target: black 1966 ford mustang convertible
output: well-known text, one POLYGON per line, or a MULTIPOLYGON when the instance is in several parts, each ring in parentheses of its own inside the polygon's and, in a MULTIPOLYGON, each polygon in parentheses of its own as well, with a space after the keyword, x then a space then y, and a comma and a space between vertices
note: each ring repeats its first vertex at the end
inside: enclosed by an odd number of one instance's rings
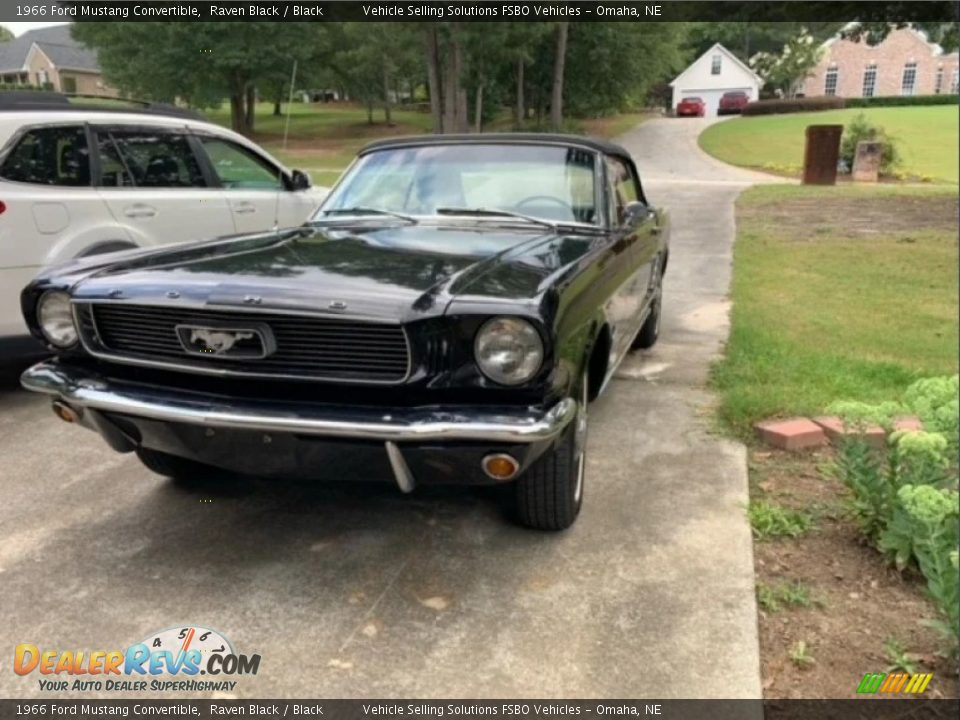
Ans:
POLYGON ((233 471, 271 477, 390 479, 407 493, 418 483, 512 483, 516 519, 533 528, 560 530, 573 524, 583 498, 587 409, 629 349, 651 347, 659 333, 662 280, 669 254, 667 217, 647 204, 632 157, 617 145, 580 137, 512 134, 399 138, 375 142, 363 149, 312 219, 303 227, 81 260, 47 271, 22 292, 22 308, 32 332, 58 354, 23 373, 25 388, 50 395, 59 418, 97 431, 118 452, 134 452, 151 471, 183 480, 217 477, 233 471))

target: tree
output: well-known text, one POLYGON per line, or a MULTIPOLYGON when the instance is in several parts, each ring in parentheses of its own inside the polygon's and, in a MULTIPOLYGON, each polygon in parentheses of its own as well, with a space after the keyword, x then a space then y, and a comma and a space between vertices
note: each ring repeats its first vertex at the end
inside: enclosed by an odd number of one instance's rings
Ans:
POLYGON ((14 39, 15 36, 13 34, 9 29, 2 25, 0 25, 0 43, 6 42, 14 39))
POLYGON ((750 59, 750 64, 765 81, 767 85, 780 92, 786 97, 791 98, 795 96, 798 89, 820 60, 823 54, 823 48, 809 33, 804 30, 785 44, 779 54, 763 52, 757 53, 750 59))
POLYGON ((558 22, 557 32, 556 49, 554 64, 551 100, 551 127, 555 130, 561 129, 563 122, 563 94, 564 78, 569 22, 558 22))
POLYGON ((311 61, 317 62, 327 50, 324 24, 255 22, 237 23, 185 23, 179 22, 129 23, 87 22, 74 24, 71 31, 76 39, 97 51, 105 79, 122 91, 141 98, 171 102, 180 101, 196 107, 213 106, 226 95, 230 100, 232 129, 248 134, 254 130, 254 113, 258 82, 268 86, 290 76, 294 59, 303 67, 311 61))

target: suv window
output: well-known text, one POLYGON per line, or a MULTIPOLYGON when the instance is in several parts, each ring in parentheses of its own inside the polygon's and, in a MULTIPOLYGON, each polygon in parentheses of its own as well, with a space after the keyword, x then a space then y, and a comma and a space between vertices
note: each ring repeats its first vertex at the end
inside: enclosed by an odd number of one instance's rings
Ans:
POLYGON ((27 131, 3 162, 0 177, 16 182, 60 186, 86 186, 90 184, 89 154, 85 129, 81 125, 38 128, 27 131))
POLYGON ((107 133, 101 132, 98 139, 98 147, 103 153, 102 184, 106 186, 125 186, 177 188, 188 187, 205 187, 206 183, 199 164, 185 135, 159 131, 115 131, 107 133))
POLYGON ((256 189, 279 190, 283 187, 279 169, 271 165, 247 149, 234 143, 217 138, 201 136, 200 140, 224 189, 256 189))

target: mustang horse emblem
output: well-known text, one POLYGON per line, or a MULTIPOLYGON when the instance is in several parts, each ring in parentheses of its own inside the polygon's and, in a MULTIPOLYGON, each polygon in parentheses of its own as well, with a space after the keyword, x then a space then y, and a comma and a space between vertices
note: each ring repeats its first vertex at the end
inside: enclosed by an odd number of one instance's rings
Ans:
POLYGON ((225 354, 238 342, 245 339, 251 339, 255 336, 253 332, 237 331, 225 331, 197 328, 192 328, 190 334, 189 341, 196 349, 218 355, 225 354))

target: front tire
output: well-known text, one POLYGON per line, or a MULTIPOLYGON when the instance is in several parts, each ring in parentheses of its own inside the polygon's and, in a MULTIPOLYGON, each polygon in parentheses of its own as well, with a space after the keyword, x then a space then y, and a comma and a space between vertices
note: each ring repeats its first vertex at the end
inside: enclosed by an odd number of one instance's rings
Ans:
POLYGON ((522 525, 538 530, 557 531, 569 528, 578 516, 582 505, 586 457, 588 377, 585 371, 580 383, 577 414, 556 445, 535 462, 515 483, 515 503, 517 518, 522 525))
POLYGON ((660 329, 663 297, 662 288, 663 277, 662 268, 658 266, 657 275, 657 283, 654 294, 651 311, 631 345, 631 349, 649 349, 657 342, 660 329))

